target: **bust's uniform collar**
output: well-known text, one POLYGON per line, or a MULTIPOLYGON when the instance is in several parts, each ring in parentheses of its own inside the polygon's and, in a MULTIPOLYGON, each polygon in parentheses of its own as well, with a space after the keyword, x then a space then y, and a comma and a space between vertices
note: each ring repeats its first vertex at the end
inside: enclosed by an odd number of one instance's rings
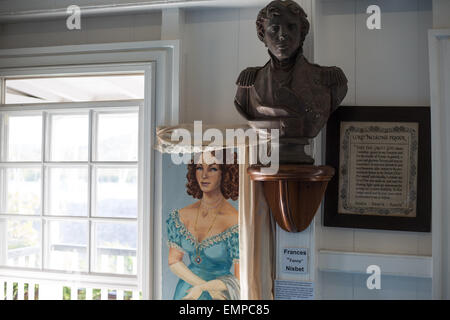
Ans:
MULTIPOLYGON (((275 74, 280 73, 286 74, 287 72, 280 69, 273 68, 271 59, 258 73, 252 91, 258 105, 277 107, 277 102, 269 92, 274 92, 274 85, 279 82, 274 80, 275 74)), ((300 96, 304 95, 308 97, 308 101, 312 104, 315 104, 312 94, 311 88, 309 85, 305 86, 304 83, 310 83, 311 74, 309 73, 312 71, 306 59, 300 51, 295 57, 293 66, 289 69, 292 74, 293 79, 291 85, 288 87, 300 96)), ((312 105, 309 107, 313 108, 312 105)))
POLYGON ((277 71, 292 71, 297 65, 297 64, 303 60, 303 52, 302 48, 297 49, 297 53, 290 58, 285 61, 280 61, 269 51, 268 51, 270 58, 269 64, 271 69, 277 71))

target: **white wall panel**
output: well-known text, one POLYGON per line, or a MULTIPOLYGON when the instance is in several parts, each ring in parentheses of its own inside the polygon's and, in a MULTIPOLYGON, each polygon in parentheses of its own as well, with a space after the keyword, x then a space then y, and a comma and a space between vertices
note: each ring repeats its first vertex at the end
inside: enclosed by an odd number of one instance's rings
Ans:
POLYGON ((450 1, 446 0, 433 0, 433 13, 433 28, 436 29, 450 28, 450 1))
MULTIPOLYGON (((325 0, 319 2, 317 9, 318 28, 317 35, 316 55, 318 63, 339 66, 344 69, 349 80, 349 92, 343 105, 384 105, 388 106, 399 105, 429 105, 429 91, 428 76, 424 74, 428 67, 427 47, 423 44, 427 42, 427 29, 431 27, 431 1, 405 0, 393 2, 388 0, 378 1, 361 1, 347 0, 337 1, 325 0), (370 31, 366 27, 366 20, 368 16, 365 11, 369 4, 378 4, 382 11, 382 29, 370 31)), ((354 238, 354 251, 365 252, 369 251, 390 253, 394 252, 427 255, 431 255, 431 234, 408 232, 375 231, 356 229, 343 229, 341 233, 334 228, 323 228, 321 243, 322 249, 340 250, 351 247, 348 241, 352 233, 354 238)))
POLYGON ((427 300, 431 298, 431 279, 423 278, 384 276, 381 277, 381 290, 374 289, 369 290, 366 285, 368 275, 347 273, 327 272, 319 272, 320 282, 328 284, 321 289, 321 299, 330 300, 404 300, 406 299, 413 300, 417 299, 422 300, 427 300))
POLYGON ((381 290, 373 289, 368 289, 366 283, 368 275, 353 274, 353 278, 354 294, 353 299, 362 300, 412 300, 417 299, 417 295, 416 278, 388 276, 381 276, 381 290))
MULTIPOLYGON (((418 1, 418 53, 419 51, 417 64, 418 68, 419 85, 418 92, 418 98, 417 105, 425 106, 430 104, 430 72, 429 63, 423 63, 423 61, 429 61, 428 44, 428 30, 432 27, 433 21, 433 6, 432 1, 418 1)), ((450 21, 450 13, 448 17, 450 21)))
MULTIPOLYGON (((336 65, 342 67, 349 80, 349 91, 342 105, 421 106, 430 104, 427 32, 432 26, 432 1, 412 0, 391 1, 387 0, 322 0, 316 2, 316 61, 323 65, 336 65), (367 7, 374 4, 380 5, 382 30, 367 30, 366 21, 369 16, 366 12, 367 7)), ((431 233, 402 232, 375 230, 332 228, 320 226, 320 249, 341 251, 404 254, 431 256, 431 233)), ((386 277, 383 282, 382 289, 370 291, 366 288, 365 281, 368 275, 354 275, 354 298, 370 299, 375 298, 400 299, 420 297, 431 298, 431 279, 419 280, 415 278, 398 279, 394 277, 386 277)), ((321 277, 322 294, 328 291, 328 287, 335 288, 340 273, 327 278, 321 277)), ((332 290, 336 299, 348 299, 348 294, 340 294, 338 290, 332 290)))
POLYGON ((345 105, 355 105, 355 58, 355 16, 354 12, 355 8, 355 4, 354 0, 344 0, 340 1, 330 0, 325 1, 316 1, 316 27, 317 27, 315 40, 316 44, 315 49, 315 62, 319 64, 332 66, 337 65, 344 71, 348 80, 348 92, 342 104, 345 105))
POLYGON ((64 19, 41 21, 33 21, 16 23, 4 24, 0 26, 0 49, 15 48, 34 47, 99 43, 156 40, 160 40, 161 30, 161 12, 153 12, 153 13, 119 16, 89 17, 81 18, 81 30, 68 30, 64 19))
POLYGON ((353 274, 347 273, 323 272, 318 272, 319 276, 318 276, 320 283, 327 285, 321 285, 320 295, 320 299, 329 300, 333 300, 337 299, 344 300, 353 300, 353 274))
POLYGON ((245 121, 235 109, 233 102, 236 91, 235 82, 240 72, 238 60, 239 54, 239 9, 226 9, 220 10, 206 9, 186 12, 185 36, 183 43, 185 50, 185 61, 186 73, 184 79, 185 104, 184 121, 189 123, 195 120, 201 120, 210 124, 221 123, 244 123, 245 121))
POLYGON ((418 254, 418 248, 417 233, 398 231, 387 231, 355 229, 354 234, 354 244, 355 252, 391 253, 396 254, 418 254))
MULTIPOLYGON (((410 106, 419 104, 419 63, 419 21, 418 0, 365 0, 356 2, 356 105, 403 106, 410 106), (381 18, 382 28, 378 30, 369 30, 366 26, 367 15, 366 10, 369 5, 378 5, 381 9, 381 18)), ((426 47, 422 47, 423 52, 427 52, 426 47)), ((425 58, 421 63, 427 65, 425 58)))
POLYGON ((416 299, 421 300, 431 300, 432 296, 431 297, 432 287, 432 279, 421 278, 417 278, 416 281, 416 299))
POLYGON ((239 71, 251 66, 263 66, 268 60, 268 56, 267 49, 263 43, 258 39, 256 29, 256 18, 260 8, 247 8, 239 10, 239 28, 238 32, 239 38, 238 67, 239 71))
POLYGON ((355 241, 354 237, 355 235, 352 229, 342 228, 336 228, 331 227, 327 228, 322 228, 320 238, 320 243, 319 248, 325 248, 330 247, 330 244, 332 244, 332 250, 343 251, 350 251, 350 252, 355 250, 355 241))
POLYGON ((418 233, 417 236, 418 247, 417 252, 418 255, 430 256, 432 251, 432 238, 430 234, 426 233, 418 233))

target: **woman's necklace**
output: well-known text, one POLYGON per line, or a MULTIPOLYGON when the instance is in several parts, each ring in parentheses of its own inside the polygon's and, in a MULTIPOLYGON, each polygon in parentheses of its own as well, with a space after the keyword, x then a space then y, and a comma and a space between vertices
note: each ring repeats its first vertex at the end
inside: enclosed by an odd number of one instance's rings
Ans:
POLYGON ((207 202, 202 199, 200 201, 200 208, 202 212, 202 217, 206 217, 209 213, 209 210, 213 210, 217 208, 221 205, 224 198, 222 197, 224 196, 220 196, 217 200, 210 204, 206 203, 207 202))
MULTIPOLYGON (((206 239, 211 230, 214 225, 218 215, 219 210, 220 210, 223 199, 223 197, 221 197, 221 198, 218 202, 213 208, 216 208, 214 217, 212 222, 207 231, 203 240, 206 239)), ((200 264, 202 261, 201 256, 200 258, 199 246, 201 242, 199 242, 197 237, 195 245, 195 251, 196 255, 195 259, 194 259, 197 264, 200 264)), ((194 226, 194 231, 197 232, 197 224, 200 211, 200 208, 203 202, 202 202, 197 210, 197 214, 194 226)), ((208 209, 212 209, 212 208, 208 208, 208 209)))

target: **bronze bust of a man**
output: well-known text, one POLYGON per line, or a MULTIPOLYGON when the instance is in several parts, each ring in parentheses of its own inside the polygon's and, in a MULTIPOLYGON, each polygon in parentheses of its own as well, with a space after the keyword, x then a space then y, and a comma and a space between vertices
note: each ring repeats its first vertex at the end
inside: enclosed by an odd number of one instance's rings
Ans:
POLYGON ((249 122, 252 127, 259 128, 276 128, 280 130, 280 161, 286 162, 313 163, 313 159, 306 156, 303 151, 303 145, 308 144, 306 139, 315 137, 325 125, 331 113, 337 108, 344 98, 347 92, 347 78, 339 67, 323 67, 309 62, 303 55, 303 43, 310 27, 306 13, 296 2, 289 0, 284 1, 274 0, 259 12, 256 23, 258 36, 260 40, 264 42, 269 51, 270 59, 263 67, 251 67, 242 71, 237 80, 238 87, 234 102, 237 109, 249 122), (296 145, 302 146, 294 150, 296 145), (296 152, 302 153, 297 157, 296 152))

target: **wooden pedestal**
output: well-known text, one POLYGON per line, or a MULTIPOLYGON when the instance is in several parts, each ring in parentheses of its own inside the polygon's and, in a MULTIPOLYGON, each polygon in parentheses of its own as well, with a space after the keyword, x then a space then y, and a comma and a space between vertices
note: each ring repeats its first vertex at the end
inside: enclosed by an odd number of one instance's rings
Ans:
POLYGON ((290 164, 280 165, 278 173, 274 175, 269 175, 261 173, 261 166, 252 166, 248 168, 248 173, 253 181, 262 181, 265 195, 267 201, 276 221, 281 228, 289 232, 300 232, 306 229, 310 224, 322 201, 328 183, 334 175, 335 169, 329 166, 321 166, 290 164))

